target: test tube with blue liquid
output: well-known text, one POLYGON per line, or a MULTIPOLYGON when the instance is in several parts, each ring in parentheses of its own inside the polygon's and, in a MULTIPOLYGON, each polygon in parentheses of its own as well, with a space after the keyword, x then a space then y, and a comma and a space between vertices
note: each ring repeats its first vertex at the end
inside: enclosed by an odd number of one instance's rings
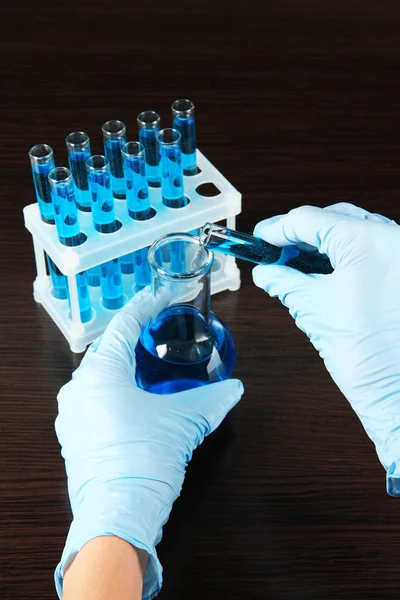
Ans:
MULTIPOLYGON (((102 155, 95 155, 87 160, 86 164, 88 172, 89 186, 92 196, 92 215, 94 228, 100 233, 109 234, 118 230, 121 224, 115 219, 114 201, 110 181, 110 164, 106 157, 102 155)), ((112 309, 122 308, 124 301, 120 262, 118 258, 101 265, 100 270, 100 282, 102 294, 103 304, 105 308, 112 309)))
MULTIPOLYGON (((66 167, 57 167, 50 171, 48 176, 53 204, 55 213, 55 218, 58 236, 60 243, 66 246, 77 246, 83 243, 86 238, 80 231, 79 221, 78 217, 71 172, 66 167)), ((89 291, 84 273, 78 273, 76 277, 80 315, 82 323, 90 321, 92 312, 89 291)), ((67 295, 71 308, 69 289, 67 285, 67 295)))
POLYGON ((52 202, 48 174, 55 166, 52 148, 45 144, 39 144, 34 146, 30 149, 29 154, 36 195, 42 221, 48 224, 55 224, 54 208, 52 202))
POLYGON ((122 200, 126 200, 126 195, 123 165, 121 150, 126 141, 126 129, 124 124, 118 120, 110 120, 104 124, 102 128, 104 144, 104 153, 109 162, 111 175, 111 182, 112 192, 115 199, 122 200))
POLYGON ((145 150, 147 179, 150 187, 158 188, 161 186, 160 171, 160 158, 157 137, 160 130, 160 115, 154 111, 148 110, 139 114, 137 118, 138 126, 139 140, 145 150))
POLYGON ((148 184, 146 174, 146 155, 144 146, 139 142, 136 141, 126 142, 122 149, 123 162, 127 193, 128 214, 132 219, 141 221, 150 219, 153 215, 151 209, 150 204, 148 184))
POLYGON ((181 134, 180 144, 182 155, 183 174, 188 176, 195 175, 198 171, 196 159, 196 130, 194 112, 195 108, 193 103, 189 100, 185 99, 179 99, 174 102, 171 107, 173 119, 173 128, 177 130, 181 134))
POLYGON ((64 300, 68 298, 68 287, 67 278, 60 270, 50 257, 46 253, 46 258, 52 285, 52 293, 54 297, 60 300, 64 300))
POLYGON ((160 131, 157 136, 160 150, 161 168, 161 181, 162 199, 165 206, 174 209, 178 209, 187 205, 190 201, 184 196, 182 161, 182 156, 180 146, 180 133, 174 129, 168 128, 160 131))
MULTIPOLYGON (((87 168, 86 167, 86 161, 91 157, 90 138, 85 132, 72 132, 66 138, 66 142, 68 154, 69 165, 73 178, 75 195, 75 199, 78 209, 84 212, 91 212, 91 194, 89 189, 87 168)), ((100 267, 94 267, 86 271, 86 276, 88 284, 95 287, 100 285, 100 267)))
MULTIPOLYGON (((131 218, 135 220, 142 221, 150 219, 155 213, 150 206, 149 192, 146 174, 145 153, 144 147, 140 142, 134 141, 126 143, 123 147, 122 152, 127 194, 128 213, 131 218)), ((146 258, 143 251, 139 250, 130 254, 132 258, 132 270, 135 271, 135 265, 137 265, 137 271, 136 278, 142 281, 146 273, 143 266, 146 258)))
POLYGON ((70 169, 73 177, 76 203, 79 210, 86 212, 91 212, 91 198, 88 181, 88 176, 86 166, 86 161, 91 157, 90 141, 89 136, 83 132, 71 132, 66 138, 66 142, 70 169))
POLYGON ((56 167, 48 173, 48 179, 50 186, 51 196, 54 209, 58 238, 61 244, 65 246, 77 246, 81 244, 86 240, 85 236, 81 233, 74 191, 72 175, 69 169, 62 167, 56 167))
MULTIPOLYGON (((92 317, 92 313, 90 295, 85 272, 81 272, 76 275, 76 281, 77 287, 80 316, 82 323, 88 322, 92 317)), ((71 301, 69 287, 67 287, 70 310, 71 312, 71 301)))
POLYGON ((107 158, 102 155, 92 155, 86 162, 89 186, 91 193, 91 199, 93 223, 95 229, 101 233, 114 233, 119 227, 115 217, 115 213, 113 195, 111 188, 110 164, 107 158))
POLYGON ((141 249, 134 252, 135 276, 135 284, 136 292, 141 290, 150 284, 151 277, 150 268, 148 262, 148 247, 146 247, 141 249))
POLYGON ((290 246, 282 248, 275 246, 256 236, 230 229, 223 226, 210 223, 206 223, 201 229, 199 237, 201 245, 218 252, 260 265, 285 265, 307 274, 330 274, 334 271, 328 258, 316 252, 307 252, 300 250, 294 246, 290 246))

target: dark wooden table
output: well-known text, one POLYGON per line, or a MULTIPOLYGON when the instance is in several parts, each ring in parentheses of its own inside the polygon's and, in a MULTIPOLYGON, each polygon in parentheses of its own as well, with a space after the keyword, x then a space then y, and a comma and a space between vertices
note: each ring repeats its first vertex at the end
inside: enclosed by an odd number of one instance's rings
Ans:
MULTIPOLYGON (((23 226, 22 207, 35 200, 27 153, 31 145, 44 141, 54 147, 57 163, 66 163, 65 134, 81 128, 91 134, 93 151, 101 151, 100 124, 113 117, 123 120, 134 136, 136 115, 141 109, 154 108, 167 120, 171 101, 185 95, 197 103, 198 146, 243 194, 243 213, 237 222, 242 230, 251 231, 256 221, 304 203, 322 206, 345 200, 399 219, 400 157, 400 6, 398 1, 298 0, 246 1, 209 0, 169 3, 158 0, 149 3, 76 0, 70 2, 7 0, 2 10, 1 61, 1 195, 0 374, 0 599, 55 598, 52 573, 61 553, 70 520, 64 468, 53 427, 57 393, 81 359, 72 355, 60 332, 31 295, 35 271, 31 238, 23 226)), ((161 600, 239 600, 370 600, 398 598, 400 553, 400 501, 386 496, 384 472, 361 426, 304 335, 297 330, 286 310, 252 285, 250 268, 244 264, 242 290, 213 297, 213 309, 231 327, 238 350, 236 373, 247 389, 242 403, 194 456, 181 499, 177 502, 159 549, 166 574, 161 600)))

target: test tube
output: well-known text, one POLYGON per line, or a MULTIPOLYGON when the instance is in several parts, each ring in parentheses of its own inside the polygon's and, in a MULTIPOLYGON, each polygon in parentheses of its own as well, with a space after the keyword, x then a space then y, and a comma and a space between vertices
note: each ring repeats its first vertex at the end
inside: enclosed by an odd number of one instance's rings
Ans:
POLYGON ((121 272, 124 274, 134 274, 134 252, 121 256, 119 260, 120 260, 121 272))
POLYGON ((86 166, 86 161, 91 157, 90 142, 89 136, 83 132, 71 132, 66 138, 66 142, 68 154, 69 165, 73 178, 75 194, 75 198, 77 206, 81 211, 87 212, 91 212, 91 196, 89 188, 87 171, 86 166))
POLYGON ((85 237, 81 234, 75 198, 71 171, 64 167, 55 167, 49 172, 48 177, 53 205, 58 236, 60 243, 66 246, 78 246, 84 242, 85 237))
POLYGON ((99 287, 100 285, 100 275, 101 275, 99 266, 97 266, 89 269, 85 272, 88 285, 92 287, 99 287))
POLYGON ((135 266, 135 275, 136 293, 145 287, 150 284, 150 269, 147 258, 148 254, 148 247, 146 247, 141 249, 134 252, 135 266))
POLYGON ((139 114, 137 118, 138 125, 139 139, 140 143, 145 147, 146 167, 147 177, 149 186, 157 188, 161 187, 160 168, 160 160, 157 136, 160 130, 160 115, 154 111, 148 110, 139 114))
MULTIPOLYGON (((101 155, 94 155, 86 162, 89 178, 89 185, 92 196, 92 211, 93 223, 96 230, 102 233, 108 234, 117 231, 119 226, 115 218, 114 203, 113 196, 110 185, 110 164, 106 157, 101 155)), ((120 262, 117 258, 100 265, 100 282, 104 308, 113 309, 121 308, 124 303, 120 262)))
POLYGON ((115 217, 113 194, 111 190, 110 177, 110 164, 106 157, 102 155, 94 155, 87 160, 86 163, 88 174, 89 187, 91 192, 92 213, 94 228, 101 233, 111 233, 117 230, 118 226, 115 217))
POLYGON ((131 218, 137 220, 147 220, 152 217, 150 205, 148 184, 146 176, 145 149, 141 142, 132 141, 126 143, 122 149, 123 162, 127 193, 128 214, 131 218))
POLYGON ((36 195, 42 221, 48 224, 55 224, 54 208, 52 202, 48 177, 49 172, 55 167, 52 148, 45 144, 39 144, 34 146, 30 149, 29 154, 36 195))
POLYGON ((110 165, 111 177, 111 185, 114 198, 120 200, 126 199, 126 194, 121 150, 126 141, 126 129, 124 124, 118 120, 110 120, 104 124, 102 128, 104 144, 104 151, 110 165))
POLYGON ((189 99, 180 99, 173 102, 171 107, 173 118, 173 128, 177 130, 181 134, 180 144, 182 155, 182 163, 184 175, 194 175, 198 172, 196 160, 196 130, 194 114, 195 106, 189 99))
POLYGON ((67 279, 65 275, 61 272, 57 266, 46 253, 46 258, 48 266, 50 276, 52 284, 52 293, 55 298, 62 300, 68 299, 68 288, 67 279))
MULTIPOLYGON (((145 153, 144 147, 140 142, 132 141, 125 144, 122 149, 123 162, 127 193, 128 215, 135 220, 149 220, 152 216, 152 212, 150 206, 148 184, 146 176, 145 153)), ((121 268, 123 273, 134 273, 135 253, 131 253, 121 258, 121 268)))
MULTIPOLYGON (((85 272, 81 272, 76 275, 76 279, 78 296, 79 307, 81 322, 84 323, 90 321, 92 314, 91 303, 89 289, 87 284, 85 272)), ((68 294, 68 300, 70 309, 71 311, 71 302, 69 290, 67 286, 68 294)))
POLYGON ((206 223, 202 228, 199 236, 201 244, 206 246, 210 249, 216 251, 257 264, 267 265, 272 264, 284 264, 305 273, 331 274, 334 271, 328 259, 318 253, 314 253, 301 251, 293 246, 281 248, 268 243, 260 238, 248 234, 210 223, 206 223))
POLYGON ((160 131, 157 136, 160 148, 161 166, 161 179, 162 197, 164 205, 170 208, 176 209, 184 207, 188 204, 188 200, 184 194, 182 165, 180 143, 180 133, 174 129, 168 128, 160 131))
POLYGON ((113 310, 121 308, 124 304, 124 299, 122 282, 121 269, 119 259, 116 258, 101 265, 101 287, 103 304, 105 308, 113 310))

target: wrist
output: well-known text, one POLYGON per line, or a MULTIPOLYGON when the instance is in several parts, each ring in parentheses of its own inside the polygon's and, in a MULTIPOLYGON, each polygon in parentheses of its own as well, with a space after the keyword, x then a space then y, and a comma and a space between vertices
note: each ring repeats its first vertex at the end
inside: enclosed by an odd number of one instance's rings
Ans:
POLYGON ((143 598, 149 600, 159 593, 162 583, 162 568, 157 556, 156 547, 161 538, 163 524, 168 520, 171 504, 160 507, 160 496, 159 491, 134 484, 125 480, 113 480, 100 485, 90 486, 89 491, 86 486, 85 495, 72 503, 74 516, 68 535, 63 554, 55 573, 55 580, 58 594, 61 599, 64 574, 76 556, 86 544, 95 538, 106 536, 114 536, 126 541, 137 549, 145 551, 149 557, 145 573, 143 588, 143 598))
POLYGON ((63 589, 63 600, 105 600, 117 597, 121 600, 138 600, 142 598, 143 582, 143 577, 147 560, 146 553, 138 550, 126 541, 114 536, 96 537, 87 543, 77 555, 65 573, 63 589))

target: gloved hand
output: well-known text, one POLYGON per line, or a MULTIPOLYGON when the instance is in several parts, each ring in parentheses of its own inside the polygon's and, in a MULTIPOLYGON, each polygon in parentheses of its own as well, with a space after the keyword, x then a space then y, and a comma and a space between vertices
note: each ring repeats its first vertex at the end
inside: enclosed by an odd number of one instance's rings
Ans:
POLYGON ((375 215, 349 204, 339 204, 323 209, 305 206, 293 210, 286 215, 266 220, 257 225, 254 233, 268 242, 282 247, 301 244, 303 248, 313 248, 328 256, 335 270, 331 275, 306 275, 285 266, 258 266, 253 270, 254 283, 273 296, 277 296, 289 310, 299 328, 305 332, 323 359, 330 374, 361 420, 366 431, 374 443, 380 460, 387 471, 387 490, 392 495, 400 496, 400 227, 385 217, 375 215))
POLYGON ((170 395, 155 395, 138 388, 135 381, 135 347, 142 327, 150 316, 158 314, 164 301, 161 296, 156 299, 145 289, 116 315, 101 338, 92 345, 69 383, 62 388, 58 397, 59 412, 56 422, 56 430, 66 465, 69 495, 73 514, 73 520, 61 561, 56 570, 55 576, 57 591, 61 598, 63 574, 78 551, 91 539, 98 536, 114 535, 124 539, 139 549, 145 550, 149 556, 144 583, 143 598, 152 599, 161 588, 162 572, 155 548, 162 535, 162 528, 168 519, 173 503, 180 493, 187 465, 195 448, 203 441, 204 437, 216 429, 228 412, 239 400, 244 390, 240 381, 230 380, 170 395))

